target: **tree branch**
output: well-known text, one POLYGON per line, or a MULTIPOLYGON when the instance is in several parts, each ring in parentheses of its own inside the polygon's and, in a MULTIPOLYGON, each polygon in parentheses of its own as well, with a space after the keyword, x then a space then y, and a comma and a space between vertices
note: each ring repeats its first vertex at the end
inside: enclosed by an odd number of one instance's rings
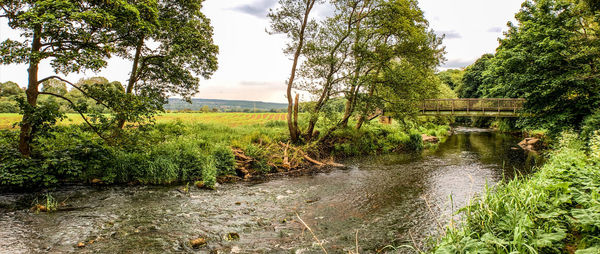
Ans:
POLYGON ((38 84, 52 79, 56 79, 64 82, 68 84, 74 88, 78 90, 87 97, 92 99, 103 106, 110 109, 110 107, 104 103, 102 101, 91 96, 89 94, 79 87, 71 82, 58 76, 51 76, 47 77, 38 81, 38 84))
POLYGON ((93 126, 81 111, 77 109, 77 105, 72 101, 64 96, 53 93, 47 92, 39 92, 39 94, 46 95, 48 95, 63 99, 71 104, 73 109, 79 113, 82 118, 86 123, 99 137, 108 142, 108 141, 100 132, 95 126, 93 126))

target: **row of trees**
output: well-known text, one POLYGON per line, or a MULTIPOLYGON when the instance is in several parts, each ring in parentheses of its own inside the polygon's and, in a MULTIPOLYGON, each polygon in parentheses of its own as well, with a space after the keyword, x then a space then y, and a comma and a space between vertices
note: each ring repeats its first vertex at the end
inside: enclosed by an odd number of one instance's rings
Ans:
POLYGON ((600 6, 597 1, 585 0, 537 0, 524 2, 521 9, 516 15, 517 24, 509 23, 509 30, 505 35, 495 53, 484 55, 464 71, 452 70, 439 74, 446 83, 454 85, 458 96, 466 98, 488 97, 527 98, 524 111, 536 116, 520 120, 520 126, 541 127, 556 131, 566 128, 579 128, 584 119, 600 108, 600 75, 598 67, 600 63, 600 6))
POLYGON ((427 21, 415 0, 333 0, 329 1, 305 0, 279 0, 280 8, 270 11, 271 33, 281 33, 287 35, 290 42, 284 51, 293 57, 293 65, 287 88, 288 108, 288 127, 292 141, 297 142, 301 140, 308 142, 318 139, 322 141, 328 138, 335 130, 347 127, 352 116, 356 117, 357 130, 378 111, 384 110, 393 115, 402 116, 414 113, 419 100, 440 95, 440 81, 435 75, 435 69, 442 59, 444 51, 441 46, 441 40, 430 29, 427 21), (298 124, 299 96, 292 97, 293 88, 310 93, 313 98, 304 107, 310 116, 306 128, 300 129, 298 124), (339 115, 324 115, 330 101, 340 99, 344 101, 343 113, 339 115), (334 11, 326 17, 317 17, 313 13, 316 5, 326 5, 334 11), (319 120, 325 118, 332 123, 323 135, 314 131, 319 120))
POLYGON ((82 113, 88 109, 87 100, 74 100, 60 93, 62 89, 40 90, 40 85, 58 80, 79 91, 80 95, 110 110, 113 114, 96 114, 90 119, 82 115, 91 128, 105 139, 116 137, 126 122, 141 122, 160 110, 169 95, 179 95, 187 99, 197 92, 200 78, 208 78, 216 71, 218 47, 212 41, 213 31, 209 21, 201 12, 203 0, 90 1, 74 1, 70 0, 38 1, 8 0, 0 2, 0 18, 7 19, 10 28, 21 32, 24 41, 19 38, 10 38, 0 43, 0 64, 29 64, 26 95, 19 105, 24 115, 20 125, 19 151, 25 156, 30 156, 32 142, 36 134, 48 123, 55 122, 61 115, 56 105, 39 103, 40 96, 48 96, 68 102, 72 110, 82 113), (131 61, 131 74, 126 84, 106 82, 100 85, 96 82, 76 84, 58 76, 87 70, 98 71, 106 67, 107 60, 112 57, 120 57, 131 61), (39 66, 48 63, 58 75, 46 77, 38 77, 39 66), (113 133, 108 137, 107 130, 113 133))
MULTIPOLYGON (((46 105, 53 104, 59 107, 59 112, 74 113, 111 113, 110 109, 98 103, 93 99, 86 96, 80 90, 74 89, 69 89, 67 83, 55 79, 44 82, 41 86, 40 91, 55 94, 64 97, 64 99, 57 97, 50 96, 40 97, 37 102, 41 105, 46 105), (79 108, 77 112, 68 101, 72 102, 76 105, 87 105, 87 108, 79 108)), ((26 91, 14 82, 9 81, 4 83, 0 83, 0 113, 20 113, 20 109, 18 102, 26 99, 26 91)), ((93 77, 95 78, 83 79, 74 84, 79 87, 90 86, 97 86, 102 87, 111 84, 105 77, 93 77)), ((120 86, 120 82, 114 82, 113 86, 120 86)))

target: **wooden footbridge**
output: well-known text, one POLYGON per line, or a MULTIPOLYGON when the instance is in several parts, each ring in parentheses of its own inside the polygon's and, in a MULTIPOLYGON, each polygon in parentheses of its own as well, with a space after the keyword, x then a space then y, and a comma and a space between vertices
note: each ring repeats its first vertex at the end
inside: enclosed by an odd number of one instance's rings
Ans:
POLYGON ((424 100, 419 107, 421 115, 432 116, 445 116, 488 117, 519 117, 521 116, 520 112, 526 100, 522 98, 483 98, 481 99, 432 99, 424 100))

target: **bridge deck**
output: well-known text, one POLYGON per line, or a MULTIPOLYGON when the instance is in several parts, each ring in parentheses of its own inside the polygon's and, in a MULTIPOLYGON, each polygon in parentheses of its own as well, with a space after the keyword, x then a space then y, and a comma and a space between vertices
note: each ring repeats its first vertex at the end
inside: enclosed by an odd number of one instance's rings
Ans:
POLYGON ((526 99, 519 98, 515 99, 507 98, 485 98, 483 99, 434 99, 424 100, 420 106, 421 115, 440 116, 469 116, 492 117, 520 117, 519 111, 523 108, 526 99))

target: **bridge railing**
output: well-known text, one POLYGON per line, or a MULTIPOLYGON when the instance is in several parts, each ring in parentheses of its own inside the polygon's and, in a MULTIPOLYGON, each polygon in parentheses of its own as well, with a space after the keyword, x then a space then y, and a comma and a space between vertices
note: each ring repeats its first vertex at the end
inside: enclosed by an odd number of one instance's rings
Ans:
POLYGON ((526 100, 522 98, 484 98, 482 99, 430 99, 424 100, 420 106, 420 108, 423 113, 428 112, 439 112, 443 111, 447 112, 464 111, 469 112, 473 111, 488 112, 512 112, 516 114, 523 106, 526 100))

